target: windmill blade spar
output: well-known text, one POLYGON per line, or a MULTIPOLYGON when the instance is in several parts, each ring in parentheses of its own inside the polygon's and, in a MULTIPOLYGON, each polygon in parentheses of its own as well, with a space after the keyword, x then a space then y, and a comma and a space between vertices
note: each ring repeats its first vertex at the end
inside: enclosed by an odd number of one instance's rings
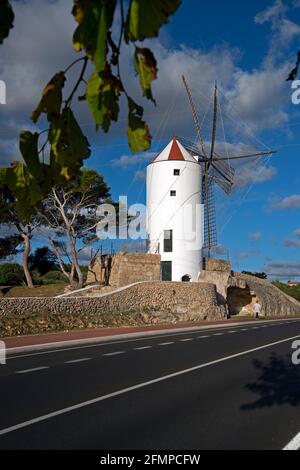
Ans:
POLYGON ((227 194, 229 194, 233 185, 235 172, 234 168, 231 165, 227 165, 223 162, 215 162, 214 159, 211 163, 210 173, 215 183, 227 194))
POLYGON ((278 152, 274 151, 269 151, 267 152, 260 152, 251 154, 243 155, 232 156, 226 157, 222 157, 218 156, 214 158, 214 161, 223 161, 240 159, 247 158, 253 158, 257 157, 258 158, 264 156, 271 156, 276 153, 278 152))

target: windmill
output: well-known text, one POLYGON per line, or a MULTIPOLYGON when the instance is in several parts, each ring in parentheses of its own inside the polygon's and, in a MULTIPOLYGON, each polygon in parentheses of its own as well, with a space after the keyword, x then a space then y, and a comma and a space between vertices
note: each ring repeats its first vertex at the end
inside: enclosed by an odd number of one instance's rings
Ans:
POLYGON ((234 181, 235 170, 231 164, 232 160, 251 158, 258 158, 264 156, 272 156, 276 151, 271 151, 251 153, 245 155, 223 156, 216 152, 217 135, 218 99, 218 90, 217 83, 215 83, 213 99, 213 117, 212 122, 210 147, 208 151, 205 146, 202 133, 200 121, 197 113, 189 86, 186 78, 182 76, 183 83, 187 94, 193 117, 197 133, 198 143, 192 142, 182 138, 179 140, 190 153, 198 158, 198 160, 202 167, 202 202, 204 206, 204 243, 203 247, 207 250, 208 257, 211 257, 211 250, 217 246, 217 232, 216 215, 214 195, 214 186, 217 185, 228 196, 231 192, 234 181))

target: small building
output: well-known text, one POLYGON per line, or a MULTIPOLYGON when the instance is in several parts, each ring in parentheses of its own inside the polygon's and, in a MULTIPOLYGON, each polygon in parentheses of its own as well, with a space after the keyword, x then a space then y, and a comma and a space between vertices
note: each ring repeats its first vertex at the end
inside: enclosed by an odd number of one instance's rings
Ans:
POLYGON ((163 151, 157 155, 147 168, 147 218, 148 252, 161 255, 161 279, 168 281, 196 281, 202 266, 203 228, 202 183, 201 167, 197 158, 184 148, 177 139, 173 138, 163 151))

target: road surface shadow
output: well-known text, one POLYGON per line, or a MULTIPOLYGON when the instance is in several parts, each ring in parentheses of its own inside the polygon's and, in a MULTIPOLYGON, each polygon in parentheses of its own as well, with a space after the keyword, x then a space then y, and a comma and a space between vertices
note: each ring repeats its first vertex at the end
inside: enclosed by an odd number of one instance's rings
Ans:
POLYGON ((266 407, 287 405, 296 406, 300 404, 300 365, 297 366, 292 364, 291 355, 287 355, 286 358, 279 357, 275 354, 272 354, 268 361, 253 360, 253 365, 260 375, 256 381, 245 385, 246 389, 257 395, 257 399, 250 403, 241 406, 241 410, 246 411, 266 407))

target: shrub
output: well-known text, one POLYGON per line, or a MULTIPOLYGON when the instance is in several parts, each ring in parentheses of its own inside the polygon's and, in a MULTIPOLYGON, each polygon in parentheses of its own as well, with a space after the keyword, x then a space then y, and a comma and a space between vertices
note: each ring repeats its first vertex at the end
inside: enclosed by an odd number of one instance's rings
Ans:
POLYGON ((59 267, 55 256, 51 250, 47 247, 41 247, 37 248, 33 254, 29 256, 29 260, 30 270, 37 271, 40 275, 44 275, 50 271, 54 271, 59 269, 59 267))
POLYGON ((83 275, 84 283, 86 282, 88 273, 88 269, 89 269, 88 265, 81 265, 80 268, 83 275))
POLYGON ((286 294, 294 298, 300 302, 300 286, 289 286, 280 282, 276 281, 274 281, 273 284, 278 288, 284 292, 286 294))
POLYGON ((21 284, 24 279, 24 275, 22 267, 19 264, 15 263, 2 263, 4 264, 0 264, 0 285, 16 285, 21 284))
POLYGON ((64 276, 62 272, 58 271, 50 271, 41 277, 41 282, 43 285, 47 285, 52 284, 64 282, 66 281, 66 277, 64 276))
POLYGON ((43 280, 41 275, 38 270, 34 269, 36 270, 31 271, 31 274, 34 285, 41 285, 43 284, 43 280))

